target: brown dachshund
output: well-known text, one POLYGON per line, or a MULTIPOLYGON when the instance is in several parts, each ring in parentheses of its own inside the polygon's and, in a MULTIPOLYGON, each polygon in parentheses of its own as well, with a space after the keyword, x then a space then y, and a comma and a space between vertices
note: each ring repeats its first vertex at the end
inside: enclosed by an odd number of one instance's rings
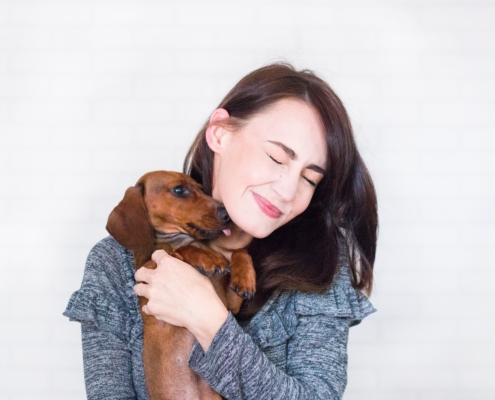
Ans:
MULTIPOLYGON (((235 315, 239 310, 243 299, 249 299, 254 295, 256 278, 251 258, 245 249, 234 250, 230 263, 219 253, 212 250, 206 246, 207 242, 221 235, 229 227, 230 219, 224 207, 217 201, 203 193, 199 184, 190 177, 181 173, 165 171, 157 171, 148 173, 141 177, 135 186, 128 188, 123 199, 108 217, 107 231, 122 245, 132 251, 136 270, 142 266, 153 269, 157 266, 151 259, 152 252, 161 249, 197 268, 204 274, 209 276, 218 295, 230 311, 235 315)), ((187 361, 195 340, 194 336, 185 328, 170 325, 142 312, 143 326, 143 360, 148 395, 151 400, 166 399, 194 400, 221 399, 222 397, 212 389, 188 367, 187 361)), ((148 300, 140 295, 139 300, 141 310, 148 300)))

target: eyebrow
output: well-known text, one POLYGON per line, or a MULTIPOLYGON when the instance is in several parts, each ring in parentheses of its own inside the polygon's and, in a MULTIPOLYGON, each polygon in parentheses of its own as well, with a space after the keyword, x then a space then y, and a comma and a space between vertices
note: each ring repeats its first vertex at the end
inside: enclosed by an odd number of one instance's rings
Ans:
POLYGON ((297 159, 297 156, 295 152, 291 149, 282 143, 277 141, 268 140, 268 142, 269 142, 278 146, 284 150, 292 161, 297 159))
MULTIPOLYGON (((296 160, 297 158, 296 152, 282 143, 277 141, 268 140, 268 143, 269 142, 278 146, 288 155, 291 160, 296 160)), ((319 173, 323 175, 324 176, 326 175, 326 171, 322 168, 314 164, 311 164, 307 166, 307 168, 319 173)))

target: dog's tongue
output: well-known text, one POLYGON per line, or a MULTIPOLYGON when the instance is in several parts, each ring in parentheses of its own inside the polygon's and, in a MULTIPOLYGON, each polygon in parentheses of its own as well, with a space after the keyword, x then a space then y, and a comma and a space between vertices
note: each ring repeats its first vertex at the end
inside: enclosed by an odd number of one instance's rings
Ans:
POLYGON ((224 229, 223 232, 226 236, 230 236, 231 234, 231 230, 229 229, 224 229))

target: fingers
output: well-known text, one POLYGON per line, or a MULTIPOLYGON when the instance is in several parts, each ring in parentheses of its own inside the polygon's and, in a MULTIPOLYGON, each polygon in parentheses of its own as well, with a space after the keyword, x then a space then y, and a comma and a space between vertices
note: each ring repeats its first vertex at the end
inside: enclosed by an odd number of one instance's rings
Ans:
POLYGON ((139 283, 135 285, 133 289, 135 294, 139 296, 143 296, 144 297, 149 298, 149 294, 148 291, 149 291, 149 287, 147 284, 143 283, 139 283))
POLYGON ((134 277, 138 284, 134 286, 134 292, 139 296, 143 296, 149 298, 149 285, 153 279, 153 277, 156 273, 156 269, 152 268, 145 268, 146 264, 153 262, 157 264, 166 257, 169 257, 167 253, 163 250, 156 250, 152 255, 152 260, 147 263, 142 267, 136 270, 134 277))
POLYGON ((144 282, 149 283, 149 281, 154 270, 148 268, 142 267, 135 272, 135 273, 134 277, 137 282, 144 282))
POLYGON ((163 250, 157 250, 153 252, 152 257, 152 259, 157 265, 163 258, 167 257, 171 257, 163 250))
MULTIPOLYGON (((152 277, 154 272, 156 269, 158 263, 152 260, 151 260, 147 262, 141 267, 136 271, 134 276, 136 281, 149 283, 149 281, 152 277)), ((166 256, 159 254, 158 253, 157 258, 162 260, 166 256)), ((156 251, 153 255, 154 257, 157 252, 156 251)), ((162 251, 164 250, 159 250, 162 251)))

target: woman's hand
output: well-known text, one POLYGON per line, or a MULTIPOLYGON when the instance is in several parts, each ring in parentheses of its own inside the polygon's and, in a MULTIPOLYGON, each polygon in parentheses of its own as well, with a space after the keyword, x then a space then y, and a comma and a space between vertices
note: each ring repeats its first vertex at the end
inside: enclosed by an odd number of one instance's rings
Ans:
POLYGON ((152 259, 157 265, 157 269, 139 268, 135 274, 135 278, 139 283, 134 286, 134 292, 138 295, 148 298, 148 304, 143 307, 143 312, 173 325, 184 327, 190 330, 200 343, 206 352, 216 333, 228 317, 228 311, 217 295, 210 280, 188 264, 169 255, 164 250, 157 250, 152 254, 152 259))

